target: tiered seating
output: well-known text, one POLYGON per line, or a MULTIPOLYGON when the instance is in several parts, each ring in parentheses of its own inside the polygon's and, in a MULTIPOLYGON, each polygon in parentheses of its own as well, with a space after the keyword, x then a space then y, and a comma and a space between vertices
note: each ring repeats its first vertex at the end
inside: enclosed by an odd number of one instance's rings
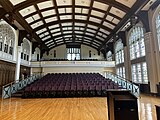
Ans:
POLYGON ((110 80, 105 78, 99 74, 97 73, 57 73, 55 74, 48 74, 39 80, 38 80, 32 84, 26 87, 23 93, 23 97, 77 97, 86 96, 84 97, 91 96, 106 96, 107 94, 108 89, 117 89, 122 88, 117 84, 110 80))

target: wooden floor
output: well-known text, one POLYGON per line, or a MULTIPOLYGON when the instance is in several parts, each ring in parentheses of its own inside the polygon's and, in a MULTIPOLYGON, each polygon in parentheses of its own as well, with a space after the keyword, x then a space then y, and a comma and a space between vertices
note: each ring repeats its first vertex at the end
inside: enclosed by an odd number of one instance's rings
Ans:
MULTIPOLYGON (((40 99, 25 99, 15 98, 4 100, 0 100, 0 120, 108 120, 107 105, 107 99, 105 98, 100 98, 96 97, 98 98, 68 98, 40 99)), ((140 120, 156 120, 156 116, 155 105, 156 105, 160 104, 160 98, 157 98, 143 95, 138 101, 139 103, 139 114, 140 120)))

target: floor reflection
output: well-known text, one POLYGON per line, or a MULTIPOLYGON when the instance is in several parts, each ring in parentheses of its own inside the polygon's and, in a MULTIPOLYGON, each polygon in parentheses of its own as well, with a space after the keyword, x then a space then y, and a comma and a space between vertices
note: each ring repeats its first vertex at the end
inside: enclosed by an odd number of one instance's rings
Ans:
MULTIPOLYGON (((85 99, 87 100, 81 100, 81 103, 79 103, 79 98, 77 102, 75 99, 69 99, 66 103, 67 99, 59 99, 58 101, 55 99, 16 99, 12 98, 14 99, 10 99, 4 100, 5 101, 0 100, 0 120, 21 120, 21 118, 25 118, 22 120, 27 120, 31 118, 29 117, 37 117, 37 115, 41 115, 42 118, 46 113, 50 115, 50 111, 51 112, 51 116, 53 116, 53 110, 57 116, 57 117, 62 115, 61 112, 63 109, 65 114, 66 110, 66 108, 70 108, 71 118, 71 116, 77 118, 77 116, 80 118, 85 115, 83 111, 79 108, 86 106, 85 111, 89 108, 91 107, 91 111, 95 111, 95 114, 97 111, 95 110, 101 110, 97 112, 102 115, 95 116, 93 113, 95 120, 101 116, 106 119, 106 115, 105 117, 107 107, 106 104, 106 98, 103 98, 104 100, 99 99, 99 98, 95 100, 99 102, 96 102, 91 100, 85 99), (77 103, 82 106, 75 109, 75 107, 77 104, 77 103), (75 115, 74 111, 78 111, 75 117, 74 115, 75 115), (48 107, 47 109, 45 105, 47 103, 48 103, 48 107), (92 104, 87 105, 89 104, 87 103, 91 103, 94 102, 93 106, 92 104), (55 112, 55 110, 56 109, 60 112, 55 112), (73 106, 72 107, 68 107, 68 105, 69 103, 69 106, 73 106), (53 107, 55 108, 51 107, 51 103, 53 107), (38 112, 40 114, 37 114, 37 110, 38 112), (99 108, 101 109, 96 109, 99 108), (63 107, 64 105, 64 109, 63 107), (42 109, 43 107, 43 111, 42 109), (22 114, 23 112, 23 116, 22 114)), ((160 105, 160 97, 154 97, 145 95, 141 95, 138 100, 139 114, 139 120, 157 120, 156 112, 156 108, 155 105, 160 105)), ((50 118, 47 119, 50 120, 50 118)))
POLYGON ((157 119, 156 116, 157 118, 156 114, 156 110, 155 105, 156 105, 160 104, 160 98, 156 97, 149 96, 143 95, 138 99, 139 110, 139 114, 140 120, 156 120, 157 119))

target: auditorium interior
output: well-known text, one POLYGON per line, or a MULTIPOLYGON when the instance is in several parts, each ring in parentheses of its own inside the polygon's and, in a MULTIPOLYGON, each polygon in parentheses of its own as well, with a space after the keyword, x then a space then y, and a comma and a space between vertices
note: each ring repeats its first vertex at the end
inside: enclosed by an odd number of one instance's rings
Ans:
POLYGON ((3 120, 160 120, 160 0, 0 0, 0 91, 0 119, 3 120))

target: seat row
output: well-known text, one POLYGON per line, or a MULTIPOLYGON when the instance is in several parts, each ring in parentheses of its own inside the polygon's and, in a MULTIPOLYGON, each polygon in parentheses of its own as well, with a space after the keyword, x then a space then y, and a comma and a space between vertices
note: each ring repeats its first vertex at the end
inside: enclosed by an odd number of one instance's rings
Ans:
POLYGON ((78 97, 82 96, 80 97, 86 96, 84 97, 91 96, 95 96, 93 97, 100 96, 107 96, 107 91, 113 89, 121 89, 121 86, 120 86, 112 81, 108 79, 106 79, 102 76, 98 74, 76 74, 78 75, 72 74, 47 74, 47 75, 30 85, 25 88, 22 96, 25 98, 31 97, 29 98, 40 97, 78 97), (88 80, 88 81, 85 79, 87 76, 88 80), (97 79, 93 77, 97 77, 99 79, 97 79), (81 78, 83 78, 82 79, 78 79, 81 78), (77 77, 80 76, 82 77, 77 77), (69 77, 70 79, 67 78, 69 77), (93 80, 91 79, 94 78, 93 80), (83 79, 84 78, 84 81, 83 79))

